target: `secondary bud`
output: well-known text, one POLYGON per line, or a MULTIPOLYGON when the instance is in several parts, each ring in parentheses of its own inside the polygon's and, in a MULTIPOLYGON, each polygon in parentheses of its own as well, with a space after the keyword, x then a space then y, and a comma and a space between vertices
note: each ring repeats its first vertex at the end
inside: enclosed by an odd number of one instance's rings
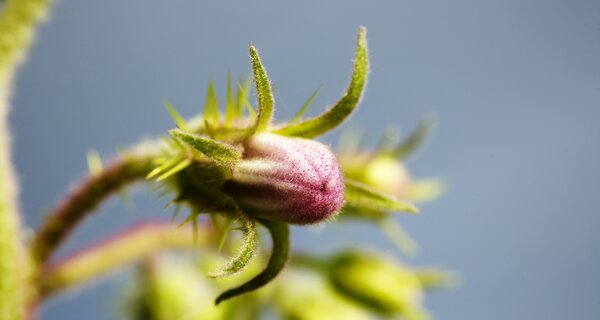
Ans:
POLYGON ((328 147, 318 142, 306 139, 285 137, 273 134, 263 133, 251 137, 244 145, 244 152, 243 159, 235 166, 231 180, 225 184, 225 191, 232 195, 238 204, 252 215, 263 218, 296 224, 311 224, 321 222, 335 215, 343 205, 344 199, 344 181, 336 159, 328 147))
POLYGON ((329 278, 334 288, 340 293, 354 301, 368 307, 385 316, 402 315, 409 319, 428 319, 421 308, 423 289, 417 272, 386 257, 373 254, 368 254, 355 251, 342 253, 333 259, 329 272, 329 278))
POLYGON ((384 155, 373 155, 365 153, 343 153, 338 156, 340 164, 348 178, 361 182, 378 190, 395 196, 400 199, 407 199, 409 187, 411 183, 411 178, 409 173, 406 168, 402 163, 390 156, 384 155))

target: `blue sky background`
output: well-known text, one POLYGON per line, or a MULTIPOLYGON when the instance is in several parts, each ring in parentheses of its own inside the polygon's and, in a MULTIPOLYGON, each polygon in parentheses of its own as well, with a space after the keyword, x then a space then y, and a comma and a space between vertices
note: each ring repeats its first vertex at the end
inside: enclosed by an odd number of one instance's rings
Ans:
MULTIPOLYGON (((375 142, 385 126, 396 124, 409 131, 427 111, 439 114, 440 125, 432 142, 408 165, 416 177, 442 176, 450 188, 440 200, 423 206, 420 217, 399 217, 424 249, 420 256, 407 262, 418 265, 442 264, 459 272, 464 280, 455 290, 427 295, 426 306, 440 319, 594 319, 600 317, 600 168, 600 2, 595 0, 417 1, 220 1, 176 0, 120 1, 64 0, 57 3, 17 81, 12 122, 16 165, 21 178, 23 207, 28 225, 37 227, 43 216, 77 178, 86 172, 85 153, 95 148, 108 158, 118 148, 164 132, 173 125, 160 101, 169 99, 184 116, 199 113, 209 76, 214 77, 222 98, 228 70, 234 75, 248 74, 247 46, 251 41, 257 46, 276 89, 277 120, 288 120, 316 87, 324 86, 312 109, 313 115, 338 98, 348 81, 358 25, 367 26, 372 65, 369 85, 364 101, 347 126, 365 128, 368 141, 375 142)), ((42 308, 44 319, 108 319, 122 276, 117 276, 53 300, 42 308)), ((136 210, 129 212, 117 201, 110 201, 72 237, 61 252, 68 252, 145 216, 166 216, 153 196, 141 191, 135 195, 136 210)), ((389 250, 394 249, 374 227, 354 226, 348 229, 326 227, 324 231, 294 228, 295 248, 326 251, 339 246, 361 244, 389 250)), ((322 141, 334 144, 340 131, 325 136, 322 141)))

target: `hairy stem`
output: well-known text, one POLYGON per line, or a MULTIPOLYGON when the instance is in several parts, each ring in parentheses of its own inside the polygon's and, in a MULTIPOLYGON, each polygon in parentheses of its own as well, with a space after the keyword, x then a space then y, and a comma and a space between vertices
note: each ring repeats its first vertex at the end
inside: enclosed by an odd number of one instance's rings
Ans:
POLYGON ((205 244, 212 239, 212 229, 205 226, 196 239, 191 227, 177 229, 177 225, 164 222, 147 222, 128 229, 101 242, 84 249, 77 253, 45 268, 40 274, 39 289, 40 299, 44 299, 73 287, 80 286, 109 272, 125 265, 139 260, 159 251, 169 249, 180 249, 191 248, 205 244))
POLYGON ((266 267, 262 272, 247 282, 237 287, 228 290, 219 295, 214 303, 217 305, 222 302, 245 293, 253 291, 265 285, 275 278, 281 271, 284 267, 288 259, 290 247, 289 232, 289 225, 286 223, 264 220, 259 221, 266 227, 271 235, 272 243, 272 252, 266 267))
POLYGON ((29 48, 37 26, 41 19, 46 13, 51 2, 47 0, 9 0, 4 4, 0 19, 0 319, 24 319, 29 286, 27 273, 29 268, 21 239, 17 197, 18 191, 17 182, 11 161, 10 138, 7 119, 10 109, 11 87, 13 78, 18 66, 29 48))
POLYGON ((57 205, 37 232, 31 246, 31 250, 34 260, 39 266, 43 266, 49 259, 54 251, 66 238, 75 227, 97 207, 105 198, 118 191, 124 186, 144 178, 152 168, 153 154, 136 154, 124 157, 115 161, 100 172, 84 179, 76 189, 62 202, 57 205))
MULTIPOLYGON (((6 98, 2 96, 0 100, 0 319, 22 319, 26 297, 25 287, 26 276, 23 271, 26 264, 26 257, 23 250, 20 233, 20 225, 17 200, 18 187, 10 157, 10 147, 6 119, 7 108, 6 103, 6 98)), ((4 96, 7 92, 0 92, 4 96)))

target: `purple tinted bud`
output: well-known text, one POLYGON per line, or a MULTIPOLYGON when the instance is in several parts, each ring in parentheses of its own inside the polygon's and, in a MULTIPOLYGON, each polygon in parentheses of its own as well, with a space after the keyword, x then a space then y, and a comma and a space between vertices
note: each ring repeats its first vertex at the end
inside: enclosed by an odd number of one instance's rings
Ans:
POLYGON ((273 134, 264 133, 253 136, 245 143, 244 159, 233 170, 233 177, 225 186, 225 191, 232 195, 238 204, 253 215, 263 218, 295 224, 314 224, 325 220, 335 215, 344 204, 344 181, 336 159, 328 147, 316 141, 298 138, 291 138, 273 134))

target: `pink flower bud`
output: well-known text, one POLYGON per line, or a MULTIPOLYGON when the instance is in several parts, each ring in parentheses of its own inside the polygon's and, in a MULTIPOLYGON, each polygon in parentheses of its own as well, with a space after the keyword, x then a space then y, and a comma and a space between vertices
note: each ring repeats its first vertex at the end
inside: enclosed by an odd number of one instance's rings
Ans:
POLYGON ((323 221, 335 215, 344 204, 344 181, 336 159, 328 147, 316 141, 298 138, 291 138, 273 134, 263 133, 251 137, 244 145, 244 158, 233 170, 233 177, 225 184, 225 191, 229 193, 243 209, 258 217, 295 224, 311 224, 323 221))

